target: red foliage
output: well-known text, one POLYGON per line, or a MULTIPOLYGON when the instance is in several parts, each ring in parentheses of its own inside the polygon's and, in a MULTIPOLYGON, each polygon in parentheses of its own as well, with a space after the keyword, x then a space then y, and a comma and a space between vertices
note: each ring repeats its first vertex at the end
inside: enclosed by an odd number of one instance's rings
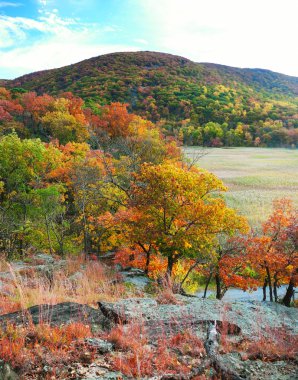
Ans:
POLYGON ((263 361, 295 360, 298 353, 298 335, 295 335, 291 332, 286 330, 284 327, 283 327, 273 329, 268 327, 257 340, 244 340, 239 343, 227 342, 221 342, 221 351, 226 352, 240 352, 241 354, 242 360, 255 360, 259 359, 263 361))
POLYGON ((274 208, 272 213, 262 227, 262 234, 257 236, 253 234, 235 239, 234 238, 233 244, 241 248, 224 256, 221 261, 221 274, 226 284, 244 288, 242 289, 254 288, 258 285, 263 285, 265 278, 271 286, 275 282, 276 286, 287 282, 291 279, 295 284, 298 279, 296 271, 298 264, 298 254, 297 250, 298 234, 298 226, 297 222, 298 218, 297 210, 295 210, 291 201, 287 199, 282 199, 274 202, 274 208), (251 278, 248 268, 254 271, 257 278, 251 278), (235 272, 232 268, 236 268, 235 272))
MULTIPOLYGON (((92 336, 90 327, 80 323, 73 323, 68 325, 59 327, 52 327, 46 324, 42 324, 37 326, 21 327, 17 327, 13 325, 7 325, 6 329, 0 332, 0 359, 8 363, 14 368, 22 372, 35 373, 42 372, 44 366, 49 365, 54 372, 59 367, 64 371, 67 364, 71 364, 74 360, 78 360, 82 354, 86 349, 84 344, 74 344, 84 338, 92 336)), ((90 352, 91 358, 94 353, 90 352)))
POLYGON ((128 104, 124 104, 117 102, 103 107, 103 112, 99 120, 97 120, 100 127, 106 131, 110 137, 126 137, 129 133, 128 127, 134 116, 134 115, 128 113, 127 108, 128 104))
POLYGON ((34 92, 30 92, 28 93, 23 94, 22 99, 21 101, 25 111, 29 113, 35 118, 39 117, 44 116, 49 109, 52 102, 53 104, 54 100, 55 99, 51 96, 46 94, 39 96, 34 92))
POLYGON ((205 350, 202 341, 190 330, 170 336, 161 335, 155 343, 151 344, 146 328, 136 321, 128 325, 119 325, 112 329, 107 338, 115 344, 116 348, 121 351, 118 355, 112 357, 111 360, 115 369, 120 371, 125 375, 139 378, 143 378, 147 376, 170 374, 181 375, 189 375, 191 371, 191 365, 183 359, 185 356, 201 358, 205 355, 205 350))

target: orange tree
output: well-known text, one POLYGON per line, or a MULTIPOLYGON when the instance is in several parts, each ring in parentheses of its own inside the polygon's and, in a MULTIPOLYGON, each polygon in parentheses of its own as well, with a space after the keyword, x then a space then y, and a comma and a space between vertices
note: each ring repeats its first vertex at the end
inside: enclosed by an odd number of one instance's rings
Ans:
POLYGON ((249 232, 249 226, 245 217, 236 214, 235 210, 231 209, 226 209, 226 217, 222 224, 222 231, 217 236, 213 248, 212 260, 208 261, 203 267, 203 270, 207 276, 207 280, 205 288, 204 297, 206 297, 206 293, 211 280, 214 278, 216 286, 216 298, 221 300, 228 288, 232 286, 241 288, 245 290, 249 287, 253 287, 256 285, 256 281, 252 275, 253 273, 243 258, 243 241, 245 241, 245 235, 240 235, 249 232))
MULTIPOLYGON (((277 288, 280 284, 289 283, 288 289, 285 297, 283 303, 289 306, 293 291, 298 279, 297 266, 298 268, 298 253, 297 249, 298 243, 298 237, 297 210, 295 210, 291 201, 286 199, 274 201, 272 213, 263 225, 261 234, 256 236, 252 234, 238 240, 238 245, 242 246, 243 250, 238 252, 238 256, 232 253, 226 255, 223 261, 223 267, 222 272, 226 272, 225 277, 228 278, 231 266, 238 262, 242 262, 247 268, 251 268, 256 274, 259 281, 259 285, 263 285, 263 300, 266 300, 266 288, 269 287, 269 291, 270 301, 278 301, 277 288)), ((229 277, 236 287, 241 282, 241 275, 236 282, 236 278, 229 277)))
POLYGON ((142 164, 139 173, 134 175, 131 193, 128 203, 128 212, 124 220, 124 230, 131 243, 141 248, 146 255, 148 269, 151 251, 167 259, 167 273, 171 276, 175 264, 181 259, 197 260, 212 254, 212 248, 215 243, 219 233, 232 233, 239 218, 234 211, 227 207, 219 192, 227 190, 222 182, 214 175, 206 171, 195 168, 187 169, 177 163, 165 162, 158 165, 142 164))
POLYGON ((297 281, 297 269, 298 263, 297 240, 298 231, 297 218, 297 210, 295 210, 291 201, 286 199, 282 199, 274 202, 274 209, 272 214, 262 226, 262 236, 254 237, 248 241, 247 254, 252 264, 258 271, 265 284, 269 286, 270 301, 273 301, 273 295, 276 302, 277 300, 277 286, 281 283, 289 282, 288 294, 284 302, 288 305, 291 298, 294 286, 297 281))

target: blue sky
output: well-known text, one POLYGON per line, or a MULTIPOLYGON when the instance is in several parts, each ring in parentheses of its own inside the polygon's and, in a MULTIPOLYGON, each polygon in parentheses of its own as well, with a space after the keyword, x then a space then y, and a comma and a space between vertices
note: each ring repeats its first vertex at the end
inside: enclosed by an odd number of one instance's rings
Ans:
POLYGON ((257 67, 269 69, 298 77, 298 51, 297 47, 298 27, 298 0, 74 0, 0 0, 0 78, 13 78, 30 72, 67 65, 98 55, 118 51, 152 50, 181 55, 198 62, 211 62, 240 67, 257 67))

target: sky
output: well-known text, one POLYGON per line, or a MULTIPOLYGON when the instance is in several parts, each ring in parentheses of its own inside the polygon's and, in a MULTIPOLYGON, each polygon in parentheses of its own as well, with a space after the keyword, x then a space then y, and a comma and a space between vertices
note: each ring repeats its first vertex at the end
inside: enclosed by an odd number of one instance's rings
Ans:
POLYGON ((99 55, 114 52, 147 50, 163 52, 180 55, 197 62, 209 62, 238 67, 263 68, 298 77, 298 0, 10 0, 4 1, 0 0, 0 79, 10 79, 31 72, 64 66, 99 55))

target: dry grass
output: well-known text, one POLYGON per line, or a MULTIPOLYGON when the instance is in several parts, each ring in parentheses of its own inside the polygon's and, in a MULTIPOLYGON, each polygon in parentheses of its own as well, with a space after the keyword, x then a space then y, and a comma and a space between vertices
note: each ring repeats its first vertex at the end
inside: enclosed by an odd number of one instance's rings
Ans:
POLYGON ((23 379, 53 379, 57 378, 64 379, 68 378, 68 366, 77 361, 82 361, 82 358, 86 358, 86 350, 91 359, 95 352, 87 348, 84 342, 84 338, 92 336, 89 326, 79 323, 73 323, 66 326, 58 327, 52 327, 46 324, 41 324, 37 326, 21 327, 16 327, 12 325, 8 325, 5 331, 0 331, 0 359, 9 364, 20 373, 23 379))
POLYGON ((36 270, 32 267, 27 270, 23 270, 21 275, 10 267, 10 272, 14 280, 9 282, 5 286, 5 294, 0 297, 0 314, 4 314, 21 309, 25 309, 34 305, 45 304, 50 304, 52 305, 63 302, 74 302, 96 306, 98 301, 114 301, 120 298, 125 298, 129 295, 125 286, 113 271, 97 261, 83 261, 81 257, 68 259, 64 268, 57 270, 50 276, 36 270))
POLYGON ((118 325, 108 334, 107 339, 114 344, 118 351, 113 354, 110 359, 114 369, 121 372, 127 376, 140 379, 153 376, 168 375, 180 376, 183 378, 190 376, 193 366, 198 366, 205 355, 205 351, 203 343, 190 329, 179 333, 168 336, 163 334, 157 337, 155 342, 152 342, 145 327, 139 321, 135 321, 127 325, 118 325))
POLYGON ((171 280, 171 278, 166 276, 162 280, 161 286, 158 290, 156 300, 158 304, 171 304, 180 305, 183 303, 177 299, 175 295, 174 290, 178 285, 171 280))
POLYGON ((266 329, 267 336, 260 336, 259 340, 253 341, 244 341, 239 348, 242 352, 242 359, 245 360, 249 359, 254 360, 259 359, 265 361, 293 360, 297 359, 298 351, 298 336, 293 334, 289 332, 284 328, 278 329, 266 329))

